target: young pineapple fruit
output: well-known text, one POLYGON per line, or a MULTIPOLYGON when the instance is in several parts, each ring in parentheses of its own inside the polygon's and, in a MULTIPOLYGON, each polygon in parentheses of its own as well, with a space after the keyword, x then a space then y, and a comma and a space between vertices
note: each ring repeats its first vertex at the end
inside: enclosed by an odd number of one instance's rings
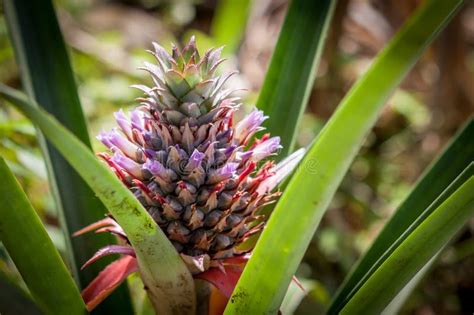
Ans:
MULTIPOLYGON (((233 73, 218 75, 216 70, 221 61, 221 49, 210 49, 201 58, 196 47, 195 41, 192 37, 189 42, 181 51, 174 46, 171 55, 156 43, 151 53, 156 57, 157 64, 146 63, 144 69, 150 73, 153 81, 152 87, 141 85, 134 86, 144 92, 145 96, 139 99, 140 105, 130 113, 130 118, 122 111, 116 112, 115 117, 119 127, 109 132, 101 132, 98 138, 112 152, 99 154, 109 165, 124 184, 133 192, 179 252, 193 274, 198 275, 213 267, 219 267, 224 260, 239 258, 246 253, 238 249, 238 245, 263 228, 264 222, 256 212, 264 205, 274 200, 278 194, 271 191, 292 169, 302 156, 302 150, 278 165, 265 159, 278 152, 280 139, 265 134, 259 138, 254 137, 255 133, 262 130, 261 124, 267 118, 261 111, 255 110, 237 123, 232 122, 234 113, 239 106, 237 98, 232 96, 233 90, 225 89, 224 84, 233 73)), ((115 233, 127 242, 126 234, 111 217, 80 232, 102 227, 104 231, 115 233)), ((128 243, 124 246, 114 246, 100 252, 89 263, 106 254, 114 252, 133 255, 133 249, 128 243)))

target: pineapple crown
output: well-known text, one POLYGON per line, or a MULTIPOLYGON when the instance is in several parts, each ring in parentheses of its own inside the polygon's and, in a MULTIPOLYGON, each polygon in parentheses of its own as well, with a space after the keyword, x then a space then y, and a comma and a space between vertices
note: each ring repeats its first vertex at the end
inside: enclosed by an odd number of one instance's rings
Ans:
MULTIPOLYGON (((198 275, 212 267, 221 266, 224 260, 238 259, 248 252, 239 249, 239 245, 264 227, 264 217, 257 212, 261 207, 275 200, 278 194, 271 191, 297 164, 304 151, 299 151, 277 165, 266 159, 275 154, 280 147, 280 138, 265 134, 259 138, 255 137, 266 117, 262 111, 254 110, 234 126, 233 114, 239 106, 239 98, 231 96, 233 91, 224 87, 225 82, 235 73, 217 74, 216 69, 223 60, 220 56, 222 49, 209 49, 201 59, 193 37, 182 50, 173 46, 171 56, 160 45, 153 43, 154 51, 150 51, 156 58, 157 64, 145 63, 143 69, 150 73, 153 83, 151 87, 140 85, 133 86, 144 92, 144 97, 139 98, 140 105, 130 112, 129 117, 121 110, 114 114, 119 128, 99 134, 98 139, 112 152, 99 154, 108 164, 122 182, 132 191, 178 251, 193 274, 198 275)), ((112 245, 100 250, 86 265, 107 254, 119 253, 133 256, 134 252, 123 230, 111 216, 76 233, 80 234, 92 230, 112 232, 124 240, 125 245, 112 245)))
POLYGON ((235 72, 230 73, 220 76, 215 76, 216 70, 225 59, 220 58, 222 48, 208 50, 201 59, 197 49, 194 37, 188 43, 181 51, 174 45, 170 56, 160 45, 153 43, 154 51, 148 51, 157 58, 157 64, 146 63, 142 69, 150 73, 154 84, 152 88, 142 85, 132 86, 143 91, 148 97, 140 100, 153 106, 162 113, 161 119, 170 124, 181 126, 187 123, 191 126, 210 124, 223 107, 232 106, 232 102, 237 99, 228 98, 233 91, 222 88, 224 84, 235 72))

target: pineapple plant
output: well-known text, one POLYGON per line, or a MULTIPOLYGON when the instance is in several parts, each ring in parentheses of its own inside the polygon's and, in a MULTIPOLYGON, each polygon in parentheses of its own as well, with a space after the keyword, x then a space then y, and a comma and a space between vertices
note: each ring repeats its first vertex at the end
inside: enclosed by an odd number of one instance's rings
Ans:
MULTIPOLYGON (((5 180, 0 190, 0 238, 20 273, 29 292, 8 285, 7 293, 17 292, 28 302, 30 293, 34 306, 47 314, 83 314, 97 306, 132 273, 138 271, 156 312, 162 314, 222 313, 225 306, 225 314, 277 314, 295 303, 284 298, 291 280, 332 197, 391 93, 426 47, 461 6, 463 1, 427 0, 414 14, 372 63, 369 69, 347 95, 311 146, 267 221, 258 210, 277 199, 276 185, 300 162, 303 150, 276 165, 271 160, 282 144, 293 143, 296 127, 313 83, 316 66, 335 2, 292 1, 256 106, 272 117, 268 129, 282 139, 258 133, 265 118, 263 112, 255 110, 242 120, 234 123, 234 115, 240 101, 223 85, 232 74, 217 75, 216 68, 221 61, 219 48, 211 50, 200 57, 193 39, 181 50, 174 48, 170 54, 155 44, 156 65, 144 65, 153 78, 152 87, 138 86, 145 94, 137 108, 129 114, 119 111, 116 115, 118 128, 98 135, 109 151, 99 154, 105 164, 91 152, 86 128, 70 128, 82 119, 79 101, 74 102, 75 84, 50 1, 6 0, 5 5, 8 22, 28 96, 0 83, 0 96, 11 103, 36 124, 59 154, 50 164, 58 182, 56 195, 67 201, 65 234, 99 220, 77 232, 76 236, 91 231, 113 233, 120 240, 118 245, 105 245, 96 238, 75 238, 67 252, 77 254, 64 263, 41 222, 6 163, 0 158, 0 175, 5 180), (192 277, 212 283, 222 294, 217 301, 210 298, 209 312, 200 308, 206 299, 192 277), (99 258, 114 253, 124 255, 107 266, 90 282, 102 267, 95 263, 99 258), (261 230, 265 228, 255 248, 248 250, 246 239, 261 230), (75 181, 61 164, 68 162, 84 182, 75 181), (83 267, 95 264, 78 275, 76 267, 91 257, 83 267), (103 208, 85 205, 98 204, 93 192, 103 204, 103 208), (92 189, 87 197, 85 185, 92 189), (111 213, 104 218, 105 208, 111 213)), ((474 123, 472 119, 426 172, 334 296, 327 314, 379 314, 399 300, 432 260, 473 215, 472 138, 474 123)), ((129 296, 125 285, 93 312, 99 314, 133 313, 131 301, 137 302, 137 296, 129 296)), ((13 298, 0 306, 17 307, 13 298)), ((293 151, 291 145, 284 145, 287 152, 293 151)), ((139 308, 138 313, 152 310, 139 308)))
MULTIPOLYGON (((239 105, 239 98, 233 96, 233 90, 224 88, 225 83, 235 72, 218 75, 216 69, 224 59, 220 58, 221 49, 210 49, 201 58, 193 36, 187 45, 181 50, 174 46, 171 54, 154 42, 154 51, 150 51, 156 58, 157 64, 145 63, 143 69, 150 73, 154 86, 134 85, 144 93, 137 108, 131 111, 130 118, 121 110, 114 114, 118 127, 108 132, 102 131, 97 137, 110 151, 98 154, 110 167, 121 181, 128 187, 163 231, 179 253, 190 271, 195 277, 207 280, 219 287, 228 296, 231 292, 226 282, 231 280, 233 286, 238 277, 226 277, 225 265, 242 265, 248 258, 249 249, 242 250, 238 247, 251 236, 261 231, 265 223, 264 216, 258 213, 259 209, 275 200, 279 193, 273 191, 277 184, 296 166, 305 150, 299 150, 277 165, 267 158, 275 155, 280 147, 280 138, 264 134, 260 137, 255 137, 256 133, 264 129, 261 125, 266 118, 261 110, 254 110, 236 124, 232 118, 239 105), (211 268, 225 271, 220 273, 211 268)), ((113 233, 123 240, 123 245, 113 245, 102 248, 85 265, 89 265, 101 257, 116 253, 134 256, 134 251, 127 238, 126 234, 113 217, 110 216, 77 232, 76 236, 92 230, 113 233)), ((93 283, 82 293, 90 310, 106 296, 96 294, 98 281, 93 283)), ((107 277, 106 272, 98 277, 107 277)), ((129 268, 132 273, 137 268, 129 268)))

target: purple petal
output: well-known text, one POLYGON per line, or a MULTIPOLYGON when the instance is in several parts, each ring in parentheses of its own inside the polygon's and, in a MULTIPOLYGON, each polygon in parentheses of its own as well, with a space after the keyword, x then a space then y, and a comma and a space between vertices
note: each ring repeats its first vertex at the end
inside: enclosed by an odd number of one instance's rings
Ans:
POLYGON ((243 142, 247 137, 257 131, 260 126, 269 116, 264 116, 263 111, 255 110, 249 114, 236 125, 235 130, 235 136, 239 142, 243 142))
POLYGON ((118 110, 120 111, 114 113, 115 118, 118 124, 122 130, 130 139, 131 135, 132 137, 131 124, 129 120, 124 113, 122 109, 118 110))
POLYGON ((135 110, 131 111, 131 119, 132 127, 137 129, 141 131, 144 131, 145 120, 143 111, 138 110, 135 110))
POLYGON ((225 164, 223 167, 217 170, 217 174, 222 177, 224 178, 228 178, 232 176, 235 172, 237 169, 239 165, 239 163, 230 162, 230 163, 225 164))
POLYGON ((274 189, 277 185, 291 173, 303 158, 306 152, 305 148, 301 148, 293 153, 275 166, 270 169, 269 171, 276 174, 266 179, 261 183, 257 189, 257 193, 262 194, 269 192, 274 189))
POLYGON ((253 151, 247 151, 245 152, 241 152, 237 153, 237 158, 242 161, 243 160, 244 160, 248 159, 251 155, 252 157, 253 151))
POLYGON ((96 138, 104 144, 107 148, 111 149, 113 146, 109 139, 109 134, 107 132, 103 131, 102 130, 96 138))
POLYGON ((239 163, 229 162, 222 167, 216 170, 210 172, 208 183, 213 184, 227 179, 233 176, 235 173, 239 165, 239 163))
POLYGON ((221 168, 219 170, 220 174, 223 175, 232 175, 237 169, 239 165, 239 163, 230 162, 232 163, 228 163, 221 168))
POLYGON ((225 155, 228 156, 230 156, 237 147, 237 145, 230 145, 225 151, 225 155))
POLYGON ((157 176, 163 178, 167 178, 166 168, 159 162, 155 160, 148 159, 145 164, 144 167, 148 170, 149 170, 152 175, 157 176))
POLYGON ((146 155, 150 158, 155 159, 157 158, 157 154, 155 150, 149 149, 145 149, 144 151, 146 155))
POLYGON ((258 161, 270 155, 276 151, 280 148, 281 148, 280 143, 280 138, 278 137, 273 137, 266 140, 259 144, 252 150, 253 154, 251 158, 252 160, 257 162, 258 161))
POLYGON ((140 150, 138 146, 129 141, 124 137, 116 130, 112 130, 108 135, 108 141, 118 148, 129 157, 133 158, 137 158, 137 152, 140 150))
POLYGON ((200 152, 199 151, 195 149, 189 159, 188 163, 186 167, 192 170, 201 165, 201 163, 205 156, 205 154, 200 152))
POLYGON ((142 178, 142 174, 141 165, 137 163, 131 159, 125 156, 117 150, 114 155, 111 159, 111 161, 118 165, 132 175, 138 178, 142 178))

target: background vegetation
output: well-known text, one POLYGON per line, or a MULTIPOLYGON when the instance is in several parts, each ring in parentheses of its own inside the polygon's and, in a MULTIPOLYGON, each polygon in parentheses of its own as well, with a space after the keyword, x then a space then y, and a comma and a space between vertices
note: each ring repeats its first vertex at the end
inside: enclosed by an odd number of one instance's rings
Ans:
MULTIPOLYGON (((422 171, 456 131, 474 112, 474 4, 468 3, 424 55, 391 99, 339 189, 298 271, 298 276, 312 289, 297 310, 298 314, 311 313, 326 306, 331 296, 358 257, 369 245, 392 212, 402 200, 422 171)), ((238 68, 240 73, 231 84, 248 89, 245 104, 255 104, 287 7, 287 1, 272 0, 234 1, 160 1, 156 0, 92 1, 64 0, 55 2, 62 29, 70 51, 82 102, 92 135, 112 124, 112 112, 121 107, 132 106, 138 94, 129 85, 145 80, 146 74, 134 69, 150 57, 144 51, 155 40, 168 47, 171 42, 181 42, 195 33, 201 50, 225 44, 228 61, 223 67, 238 68)), ((373 57, 395 32, 420 2, 415 0, 340 0, 337 4, 309 103, 297 141, 297 146, 306 146, 314 138, 352 84, 367 68, 373 57)), ((474 309, 474 223, 472 219, 452 244, 445 250, 415 291, 402 311, 408 314, 471 314, 474 309)), ((46 175, 32 124, 8 107, 0 105, 0 154, 6 158, 47 227, 57 247, 64 248, 64 239, 58 229, 58 220, 46 179, 46 175)), ((0 19, 0 82, 20 88, 19 75, 2 12, 0 19)), ((11 281, 21 282, 5 251, 0 248, 0 271, 11 281)), ((101 147, 96 140, 92 145, 97 150, 101 147)), ((140 283, 131 279, 132 288, 140 283)))

